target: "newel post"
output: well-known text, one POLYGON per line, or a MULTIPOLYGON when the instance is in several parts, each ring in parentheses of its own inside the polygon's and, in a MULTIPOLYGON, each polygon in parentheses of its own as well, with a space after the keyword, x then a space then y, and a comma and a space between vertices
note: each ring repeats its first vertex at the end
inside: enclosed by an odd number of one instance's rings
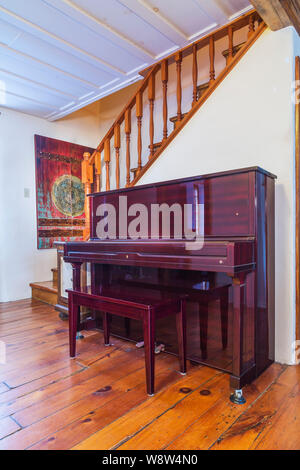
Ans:
POLYGON ((88 239, 90 234, 90 219, 89 202, 89 198, 86 196, 92 192, 93 174, 93 166, 89 163, 90 156, 91 156, 89 152, 85 152, 83 155, 84 160, 82 162, 82 182, 84 186, 85 190, 85 204, 84 208, 85 212, 85 220, 84 239, 88 239))

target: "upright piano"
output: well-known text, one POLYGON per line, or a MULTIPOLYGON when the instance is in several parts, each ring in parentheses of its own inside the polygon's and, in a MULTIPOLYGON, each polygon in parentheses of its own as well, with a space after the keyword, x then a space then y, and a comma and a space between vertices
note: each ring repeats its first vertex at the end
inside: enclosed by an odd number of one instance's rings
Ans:
MULTIPOLYGON (((80 289, 80 267, 82 263, 91 263, 91 291, 95 293, 103 286, 115 282, 155 285, 177 290, 186 291, 190 298, 187 317, 187 357, 194 363, 204 364, 229 373, 231 388, 239 389, 259 376, 274 360, 274 206, 274 192, 276 176, 258 167, 253 167, 91 194, 90 199, 90 241, 65 243, 64 260, 73 264, 73 289, 80 289), (217 298, 209 304, 206 329, 207 333, 207 351, 204 358, 200 348, 201 310, 201 297, 204 292, 228 285, 229 301, 227 321, 221 321, 219 302, 217 298), (178 222, 181 207, 182 221, 178 222)), ((136 322, 113 317, 111 328, 112 334, 138 342, 142 340, 142 333, 136 322)), ((164 344, 167 352, 177 354, 175 326, 169 318, 157 325, 157 341, 164 344)), ((101 314, 95 312, 97 325, 101 327, 101 314)))

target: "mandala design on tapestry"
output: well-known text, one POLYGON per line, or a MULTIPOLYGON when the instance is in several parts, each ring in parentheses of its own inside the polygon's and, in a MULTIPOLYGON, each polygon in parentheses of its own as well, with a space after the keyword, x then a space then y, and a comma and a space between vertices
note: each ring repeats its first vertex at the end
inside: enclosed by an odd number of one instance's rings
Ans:
POLYGON ((71 175, 63 175, 56 179, 53 185, 51 195, 52 193, 52 200, 55 206, 60 212, 66 216, 72 217, 76 217, 82 215, 84 211, 85 196, 83 184, 79 178, 71 175))

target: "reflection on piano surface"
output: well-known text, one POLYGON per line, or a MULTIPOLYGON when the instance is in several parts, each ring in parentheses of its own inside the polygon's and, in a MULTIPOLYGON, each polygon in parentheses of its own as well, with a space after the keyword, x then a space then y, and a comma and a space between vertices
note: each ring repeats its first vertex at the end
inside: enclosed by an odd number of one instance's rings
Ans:
MULTIPOLYGON (((70 242, 65 245, 64 259, 73 265, 73 289, 80 289, 80 267, 83 262, 91 262, 92 282, 91 291, 96 293, 101 291, 101 287, 116 282, 134 285, 163 286, 167 289, 188 293, 189 297, 187 316, 187 358, 197 363, 203 363, 230 373, 230 383, 233 388, 238 389, 258 376, 274 359, 274 196, 275 176, 257 167, 243 169, 94 194, 90 195, 91 225, 91 239, 86 242, 70 242), (104 204, 114 206, 117 222, 126 214, 126 226, 135 218, 126 211, 135 204, 143 204, 151 215, 153 204, 179 205, 183 209, 187 204, 192 208, 180 226, 175 227, 175 217, 171 210, 169 238, 167 240, 162 224, 154 229, 149 216, 148 222, 140 228, 140 239, 133 239, 119 222, 116 227, 115 239, 99 240, 99 224, 106 214, 98 208, 104 204), (186 234, 200 233, 201 229, 204 237, 198 247, 186 234), (120 210, 120 196, 126 205, 120 210)), ((138 323, 114 317, 111 321, 111 333, 135 341, 142 341, 142 332, 138 323)), ((171 318, 161 319, 157 326, 157 343, 164 343, 168 352, 177 353, 176 330, 171 318)), ((96 324, 101 327, 101 314, 96 314, 96 324)))

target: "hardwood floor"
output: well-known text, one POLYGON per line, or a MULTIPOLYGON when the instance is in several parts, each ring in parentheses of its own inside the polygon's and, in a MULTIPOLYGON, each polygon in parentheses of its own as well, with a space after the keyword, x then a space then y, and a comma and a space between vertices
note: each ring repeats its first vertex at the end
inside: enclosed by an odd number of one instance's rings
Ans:
POLYGON ((25 300, 0 305, 0 340, 6 343, 7 363, 0 366, 0 449, 147 449, 300 449, 300 368, 274 364, 250 386, 244 388, 247 404, 240 406, 233 405, 229 400, 229 376, 206 367, 188 365, 188 375, 184 377, 179 374, 177 358, 163 353, 157 356, 156 381, 157 394, 151 398, 146 395, 143 350, 136 349, 135 344, 112 338, 114 344, 108 348, 104 346, 102 334, 98 332, 84 332, 85 339, 78 341, 78 354, 76 359, 68 359, 68 324, 61 321, 52 307, 33 300, 25 300))

